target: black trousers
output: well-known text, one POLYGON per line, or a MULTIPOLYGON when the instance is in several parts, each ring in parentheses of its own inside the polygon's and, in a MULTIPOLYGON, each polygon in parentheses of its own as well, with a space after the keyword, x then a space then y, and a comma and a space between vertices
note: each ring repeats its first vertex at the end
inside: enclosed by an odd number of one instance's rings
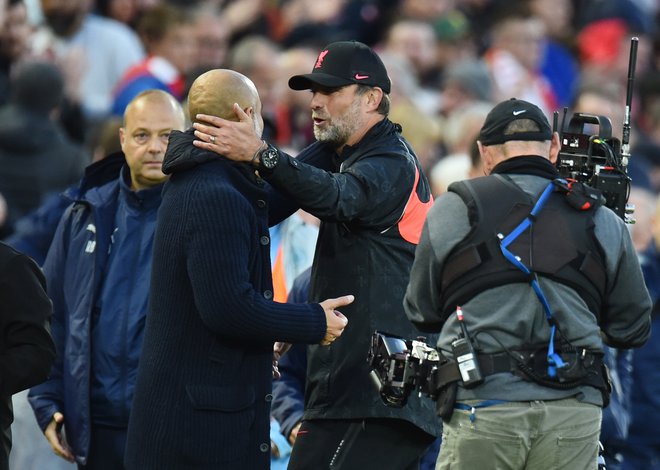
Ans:
POLYGON ((290 460, 288 470, 316 470, 320 469, 349 470, 385 469, 390 470, 415 470, 419 468, 420 458, 436 438, 406 421, 395 419, 372 418, 355 420, 308 420, 303 422, 297 436, 290 460))
POLYGON ((91 431, 91 438, 89 455, 86 465, 78 464, 78 470, 120 470, 124 469, 124 458, 127 436, 127 429, 93 424, 91 431))

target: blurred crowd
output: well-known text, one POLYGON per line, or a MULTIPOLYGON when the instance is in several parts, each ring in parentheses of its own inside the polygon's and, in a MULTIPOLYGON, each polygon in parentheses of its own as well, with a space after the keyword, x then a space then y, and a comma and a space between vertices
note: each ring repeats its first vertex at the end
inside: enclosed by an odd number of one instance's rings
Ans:
MULTIPOLYGON (((384 61, 392 81, 390 120, 402 124, 403 134, 417 153, 437 197, 453 181, 482 175, 473 144, 488 111, 500 101, 514 96, 537 104, 551 120, 554 110, 569 117, 576 111, 610 118, 613 138, 622 139, 631 37, 639 38, 631 118, 631 155, 628 172, 632 179, 631 201, 636 203, 635 223, 631 228, 654 302, 660 297, 660 204, 660 4, 653 0, 111 0, 0 0, 0 153, 0 235, 5 239, 24 227, 24 219, 53 196, 76 182, 87 165, 119 150, 118 130, 126 105, 141 91, 153 88, 168 91, 185 105, 188 87, 197 76, 210 69, 229 68, 248 76, 256 85, 263 103, 264 139, 295 154, 313 141, 308 95, 287 88, 288 77, 310 71, 319 50, 334 40, 355 39, 374 47, 384 61)), ((660 468, 660 437, 652 428, 660 417, 660 342, 655 329, 653 339, 633 356, 623 351, 613 351, 618 398, 605 439, 614 466, 625 460, 623 468, 660 468)))

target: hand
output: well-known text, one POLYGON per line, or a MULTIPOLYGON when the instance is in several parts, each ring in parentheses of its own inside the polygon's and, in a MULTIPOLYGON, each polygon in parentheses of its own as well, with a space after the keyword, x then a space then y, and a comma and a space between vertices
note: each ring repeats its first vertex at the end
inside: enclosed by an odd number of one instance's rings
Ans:
POLYGON ((329 345, 341 335, 349 320, 340 312, 336 310, 336 308, 348 305, 354 301, 354 296, 352 295, 345 296, 333 299, 328 299, 320 303, 325 312, 327 325, 326 335, 320 343, 323 347, 329 345))
POLYGON ((279 459, 280 457, 280 452, 278 447, 275 442, 271 439, 271 456, 275 459, 279 459))
POLYGON ((46 428, 44 434, 55 454, 64 459, 70 462, 75 462, 74 455, 65 440, 64 440, 60 430, 64 422, 64 417, 61 412, 54 413, 53 418, 46 428))
POLYGON ((283 355, 290 349, 291 345, 290 343, 280 342, 274 342, 273 352, 272 371, 273 379, 278 380, 281 376, 278 367, 278 362, 282 355, 283 355))
POLYGON ((195 136, 200 140, 192 141, 194 145, 226 157, 234 161, 251 162, 254 156, 262 144, 262 140, 255 130, 255 125, 252 116, 252 108, 248 108, 249 115, 242 110, 238 104, 234 103, 233 109, 239 121, 230 121, 219 117, 202 114, 197 114, 196 119, 205 123, 193 122, 195 136))
POLYGON ((302 423, 302 421, 300 421, 293 427, 288 437, 288 440, 292 447, 294 445, 299 431, 302 423))
POLYGON ((275 341, 273 350, 274 354, 276 360, 278 360, 292 347, 291 343, 281 342, 276 342, 275 341))

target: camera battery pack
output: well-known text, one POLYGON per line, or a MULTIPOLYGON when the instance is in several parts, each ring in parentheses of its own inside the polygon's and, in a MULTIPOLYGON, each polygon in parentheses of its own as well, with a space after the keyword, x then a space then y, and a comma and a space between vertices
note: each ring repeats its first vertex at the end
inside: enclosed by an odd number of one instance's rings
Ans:
POLYGON ((454 357, 457 363, 464 387, 469 388, 475 387, 483 382, 483 377, 479 368, 476 355, 470 340, 464 337, 455 340, 452 344, 452 349, 454 357))

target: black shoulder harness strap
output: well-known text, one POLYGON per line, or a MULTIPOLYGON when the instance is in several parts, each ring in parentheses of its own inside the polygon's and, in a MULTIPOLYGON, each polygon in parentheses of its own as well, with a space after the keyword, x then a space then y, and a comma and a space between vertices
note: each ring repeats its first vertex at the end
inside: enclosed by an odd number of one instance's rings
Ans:
MULTIPOLYGON (((443 312, 448 315, 459 305, 486 289, 517 282, 529 282, 529 277, 506 260, 500 249, 499 233, 509 233, 528 217, 536 201, 504 175, 493 175, 454 183, 448 189, 459 195, 468 207, 471 230, 464 240, 460 242, 446 260, 440 286, 443 303, 443 312)), ((593 235, 593 211, 584 209, 571 211, 566 211, 567 193, 564 187, 556 184, 556 189, 549 197, 543 209, 534 221, 533 228, 522 233, 511 244, 511 251, 520 256, 522 263, 535 273, 565 284, 576 290, 594 314, 598 315, 605 292, 606 276, 601 249, 593 235)))

